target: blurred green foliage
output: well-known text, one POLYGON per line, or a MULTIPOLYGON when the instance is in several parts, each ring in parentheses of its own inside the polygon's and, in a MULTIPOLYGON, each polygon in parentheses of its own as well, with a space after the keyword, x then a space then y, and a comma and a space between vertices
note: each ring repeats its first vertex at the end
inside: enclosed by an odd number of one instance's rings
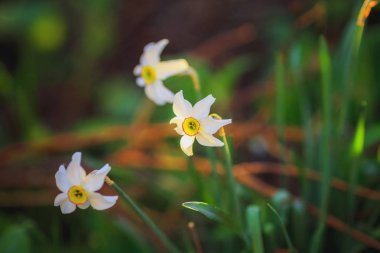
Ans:
MULTIPOLYGON (((333 214, 352 226, 379 240, 380 236, 379 224, 380 206, 377 202, 359 199, 344 194, 329 188, 329 180, 325 181, 323 191, 318 184, 308 182, 305 174, 312 169, 349 182, 351 186, 360 185, 379 190, 380 176, 380 117, 379 113, 380 77, 377 72, 380 55, 380 26, 378 20, 378 9, 363 31, 359 31, 355 23, 359 3, 343 1, 319 1, 325 5, 326 13, 321 23, 316 22, 303 29, 297 27, 295 14, 274 9, 269 21, 258 23, 265 50, 269 51, 269 59, 253 58, 247 51, 217 65, 206 60, 186 55, 171 55, 162 58, 186 58, 198 73, 202 84, 202 95, 212 94, 217 98, 213 110, 222 112, 224 117, 229 118, 234 114, 231 104, 240 99, 236 94, 251 85, 277 87, 274 92, 262 93, 257 98, 248 101, 249 112, 239 112, 248 121, 265 108, 281 136, 279 142, 291 155, 283 153, 278 161, 286 163, 289 156, 300 169, 299 187, 292 182, 283 183, 288 189, 280 189, 271 200, 245 187, 239 187, 239 196, 247 208, 247 216, 260 223, 261 230, 255 230, 254 224, 247 220, 248 244, 261 239, 266 253, 287 247, 283 232, 265 203, 270 202, 277 211, 295 246, 301 252, 309 252, 313 234, 319 222, 307 213, 307 203, 319 206, 322 198, 325 204, 324 212, 333 214), (294 126, 303 129, 304 141, 295 148, 284 142, 284 130, 294 126), (290 198, 291 192, 295 192, 308 201, 290 198), (329 43, 318 42, 322 33, 329 43), (365 115, 361 106, 364 100, 366 104, 365 115)), ((0 3, 0 103, 1 109, 0 146, 5 147, 14 143, 41 139, 65 131, 80 133, 98 132, 108 126, 133 124, 146 103, 144 91, 137 86, 130 70, 118 70, 111 58, 119 54, 121 30, 119 0, 71 1, 64 2, 38 1, 34 3, 24 1, 0 3)), ((129 218, 128 207, 122 206, 126 216, 89 210, 80 210, 69 216, 60 215, 58 208, 44 206, 40 207, 2 207, 0 211, 0 253, 20 252, 158 252, 153 237, 129 218)), ((132 188, 136 185, 150 193, 141 197, 141 203, 163 215, 172 206, 180 210, 180 203, 192 200, 205 200, 212 198, 210 178, 202 178, 206 186, 206 195, 199 195, 187 173, 133 172, 115 166, 112 172, 113 176, 132 188)), ((223 209, 228 201, 223 197, 227 193, 224 180, 219 195, 222 200, 215 200, 221 207, 206 204, 191 207, 210 218, 213 222, 207 222, 205 217, 183 210, 183 223, 190 219, 199 224, 198 231, 205 252, 247 252, 248 248, 260 253, 262 244, 247 246, 244 236, 236 236, 233 218, 223 209)), ((316 242, 321 248, 320 252, 375 252, 368 247, 326 226, 323 220, 316 242)), ((183 90, 186 98, 195 104, 196 97, 190 78, 186 76, 175 76, 165 81, 165 85, 175 92, 183 90)), ((95 158, 125 146, 125 142, 119 141, 99 147, 95 146, 87 150, 94 156, 87 162, 96 168, 103 163, 95 158)), ((170 233, 177 243, 188 252, 195 251, 185 226, 180 224, 184 229, 170 233)), ((173 117, 172 106, 155 107, 150 119, 151 123, 166 122, 173 117)), ((236 162, 255 160, 255 154, 239 152, 236 162)), ((127 59, 132 67, 138 59, 127 59)), ((203 156, 205 151, 195 148, 203 156)))

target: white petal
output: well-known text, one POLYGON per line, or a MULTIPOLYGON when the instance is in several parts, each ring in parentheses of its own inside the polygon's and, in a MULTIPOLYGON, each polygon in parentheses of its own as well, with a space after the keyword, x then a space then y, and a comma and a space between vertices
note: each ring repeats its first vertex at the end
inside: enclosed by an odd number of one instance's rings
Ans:
POLYGON ((57 195, 54 201, 54 206, 58 206, 62 204, 62 203, 68 199, 68 197, 67 193, 61 193, 57 195))
POLYGON ((56 184, 59 190, 60 190, 63 192, 67 192, 68 190, 72 185, 69 180, 67 176, 66 170, 65 169, 63 165, 61 165, 55 175, 56 184))
POLYGON ((133 74, 137 76, 141 74, 142 67, 139 65, 135 66, 135 68, 133 70, 133 74))
POLYGON ((102 187, 104 183, 104 179, 111 169, 111 167, 107 164, 100 168, 102 169, 92 171, 92 172, 87 175, 85 179, 83 184, 86 191, 91 192, 97 191, 102 187))
POLYGON ((81 152, 77 152, 73 154, 72 159, 72 160, 68 166, 67 169, 66 173, 69 181, 73 184, 71 185, 81 185, 86 175, 86 174, 85 170, 81 167, 80 162, 81 164, 81 152))
POLYGON ((169 103, 173 103, 174 96, 173 92, 168 89, 168 88, 163 85, 162 81, 158 80, 160 81, 157 81, 153 84, 151 85, 154 85, 157 95, 161 98, 161 100, 166 102, 169 103))
POLYGON ((162 105, 166 103, 172 103, 174 96, 174 94, 168 89, 163 85, 162 81, 159 80, 154 83, 149 85, 145 85, 145 92, 148 98, 150 99, 158 105, 162 105))
POLYGON ((74 212, 76 209, 76 205, 75 205, 68 200, 65 201, 60 205, 61 211, 63 214, 68 214, 74 212))
POLYGON ((198 141, 201 145, 206 146, 217 147, 224 146, 224 143, 218 139, 211 135, 204 133, 200 133, 196 135, 197 142, 198 141))
POLYGON ((211 95, 208 95, 208 96, 199 101, 194 105, 192 114, 193 114, 195 118, 200 119, 204 118, 209 116, 211 105, 215 102, 215 98, 211 95))
POLYGON ((207 133, 208 134, 213 134, 217 132, 220 128, 226 125, 231 124, 231 119, 224 119, 222 120, 214 119, 210 117, 200 120, 200 124, 203 132, 207 133))
POLYGON ((193 155, 193 150, 192 146, 194 142, 195 138, 195 136, 191 136, 185 135, 181 138, 180 143, 181 148, 186 155, 191 156, 193 155))
POLYGON ((156 43, 151 43, 147 44, 144 48, 144 51, 140 59, 140 63, 141 63, 144 65, 153 65, 157 64, 160 60, 160 57, 163 50, 169 42, 167 39, 163 39, 156 43))
POLYGON ((151 42, 147 44, 146 44, 143 49, 143 52, 145 52, 149 51, 154 48, 154 47, 156 43, 155 42, 151 42))
POLYGON ((139 77, 136 79, 136 84, 141 87, 144 87, 145 86, 145 82, 143 78, 139 77))
POLYGON ((90 201, 88 201, 83 204, 77 206, 81 209, 87 209, 90 205, 90 201))
POLYGON ((174 96, 173 103, 173 112, 174 112, 176 116, 186 118, 190 116, 192 111, 192 107, 189 101, 188 101, 184 99, 182 90, 181 90, 174 96))
POLYGON ((183 135, 185 134, 182 127, 183 121, 184 119, 183 118, 175 117, 171 119, 169 123, 172 124, 176 124, 176 127, 174 129, 179 135, 183 135))
POLYGON ((154 68, 156 72, 158 79, 163 80, 171 76, 177 75, 186 71, 189 67, 189 65, 187 61, 183 59, 177 59, 179 60, 162 61, 155 65, 154 68))
POLYGON ((104 196, 98 193, 90 193, 89 196, 89 200, 91 204, 92 207, 97 210, 103 210, 112 207, 116 202, 118 198, 118 196, 104 196))
POLYGON ((156 87, 153 85, 149 85, 145 86, 145 93, 148 98, 158 105, 162 105, 166 103, 165 102, 161 97, 157 95, 156 87))

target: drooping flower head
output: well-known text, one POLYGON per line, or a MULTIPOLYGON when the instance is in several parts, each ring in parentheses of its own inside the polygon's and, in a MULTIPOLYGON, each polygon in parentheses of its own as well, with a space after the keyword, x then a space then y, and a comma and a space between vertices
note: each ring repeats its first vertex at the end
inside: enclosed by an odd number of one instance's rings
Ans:
POLYGON ((161 61, 160 57, 163 50, 169 42, 167 39, 163 39, 155 43, 154 42, 147 44, 144 48, 142 56, 140 58, 140 64, 134 68, 134 73, 137 77, 136 82, 141 87, 145 87, 145 92, 148 98, 157 104, 162 105, 166 103, 172 103, 174 95, 172 91, 171 91, 163 85, 163 80, 171 76, 185 72, 189 67, 188 62, 183 59, 165 61, 161 61))
POLYGON ((225 119, 223 120, 215 119, 209 116, 211 105, 215 102, 215 98, 211 94, 196 103, 193 108, 190 102, 184 99, 182 90, 175 95, 173 103, 173 110, 176 116, 170 122, 170 124, 177 124, 175 131, 182 136, 180 141, 180 145, 185 154, 189 156, 193 156, 193 144, 196 138, 198 143, 204 146, 211 146, 216 147, 225 145, 222 141, 213 136, 220 128, 232 122, 231 119, 225 119))
POLYGON ((90 205, 97 210, 103 210, 112 207, 116 202, 119 196, 104 196, 96 192, 103 186, 105 178, 111 168, 108 164, 104 165, 100 170, 95 170, 87 175, 81 164, 81 152, 77 152, 72 155, 72 160, 67 167, 67 170, 62 164, 59 168, 55 175, 56 183, 57 186, 62 193, 57 195, 54 201, 54 206, 60 206, 62 213, 65 214, 71 213, 76 210, 76 206, 82 209, 87 209, 90 205))

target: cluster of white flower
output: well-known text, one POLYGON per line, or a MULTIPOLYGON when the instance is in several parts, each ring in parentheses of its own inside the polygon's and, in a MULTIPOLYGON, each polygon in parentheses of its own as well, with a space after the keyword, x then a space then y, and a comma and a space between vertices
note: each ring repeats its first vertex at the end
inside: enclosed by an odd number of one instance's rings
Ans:
POLYGON ((202 145, 215 147, 224 145, 225 144, 213 136, 221 127, 231 123, 231 119, 223 120, 214 119, 209 116, 211 105, 215 102, 215 98, 211 95, 209 95, 195 104, 194 107, 183 97, 182 91, 175 94, 163 85, 163 81, 167 78, 174 75, 184 73, 189 70, 189 65, 186 60, 181 59, 166 61, 160 61, 161 54, 164 48, 169 42, 166 38, 155 43, 150 43, 144 47, 143 53, 140 59, 140 64, 134 68, 134 73, 137 77, 136 81, 137 85, 144 87, 147 97, 157 104, 162 105, 166 103, 173 103, 173 111, 176 116, 169 122, 177 125, 175 131, 182 136, 180 142, 180 146, 184 153, 189 156, 193 155, 192 146, 195 139, 202 145))
MULTIPOLYGON (((184 153, 189 156, 193 156, 193 144, 196 138, 198 143, 204 146, 219 147, 225 144, 221 141, 213 136, 218 130, 226 125, 231 123, 231 119, 215 119, 210 116, 210 109, 215 100, 213 96, 209 95, 196 103, 193 107, 190 102, 185 99, 182 90, 175 94, 163 85, 163 81, 167 78, 179 74, 184 73, 189 70, 189 65, 187 61, 183 59, 164 61, 160 60, 161 53, 165 47, 169 42, 166 38, 155 43, 150 43, 144 47, 143 53, 140 59, 140 64, 135 67, 133 72, 137 77, 136 81, 138 86, 144 87, 147 97, 158 105, 163 105, 166 103, 172 103, 175 116, 170 122, 170 124, 176 124, 175 131, 182 136, 180 140, 180 146, 184 153)), ((112 207, 116 202, 119 196, 104 196, 94 191, 100 190, 111 167, 107 164, 99 170, 95 170, 87 175, 81 164, 81 153, 77 152, 72 156, 72 160, 67 167, 67 170, 62 164, 55 176, 57 186, 62 193, 58 194, 54 202, 54 206, 60 206, 62 213, 66 214, 74 212, 76 208, 87 209, 90 205, 97 210, 103 210, 112 207)))

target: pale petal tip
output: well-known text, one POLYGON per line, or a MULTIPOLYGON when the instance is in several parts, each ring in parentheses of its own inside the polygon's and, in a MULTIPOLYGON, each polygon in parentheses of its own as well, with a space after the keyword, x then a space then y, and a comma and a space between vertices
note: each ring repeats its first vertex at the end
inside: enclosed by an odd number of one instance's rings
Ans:
POLYGON ((63 164, 59 166, 59 169, 57 173, 60 172, 65 172, 66 170, 63 164))
POLYGON ((99 171, 99 172, 108 174, 108 173, 111 169, 111 167, 108 163, 104 165, 99 171))
POLYGON ((178 96, 176 95, 181 96, 183 97, 183 90, 181 90, 174 95, 178 96))
POLYGON ((141 67, 142 66, 138 65, 134 67, 136 68, 133 69, 133 74, 137 76, 138 75, 141 73, 141 67))
POLYGON ((158 44, 162 44, 164 46, 165 45, 166 46, 169 42, 169 40, 165 38, 163 39, 162 39, 156 43, 158 44))
POLYGON ((193 154, 192 148, 188 148, 190 149, 182 149, 185 154, 190 157, 194 155, 193 154))
POLYGON ((137 78, 136 79, 136 84, 141 87, 145 86, 145 83, 143 78, 139 77, 137 78))
POLYGON ((184 100, 183 91, 181 90, 175 94, 173 100, 173 106, 176 101, 177 100, 184 100))
POLYGON ((109 199, 108 199, 110 203, 110 204, 106 209, 113 207, 117 202, 118 198, 118 196, 109 196, 109 199))
POLYGON ((74 161, 78 161, 76 162, 80 163, 82 154, 81 152, 75 152, 72 157, 73 162, 74 161))

